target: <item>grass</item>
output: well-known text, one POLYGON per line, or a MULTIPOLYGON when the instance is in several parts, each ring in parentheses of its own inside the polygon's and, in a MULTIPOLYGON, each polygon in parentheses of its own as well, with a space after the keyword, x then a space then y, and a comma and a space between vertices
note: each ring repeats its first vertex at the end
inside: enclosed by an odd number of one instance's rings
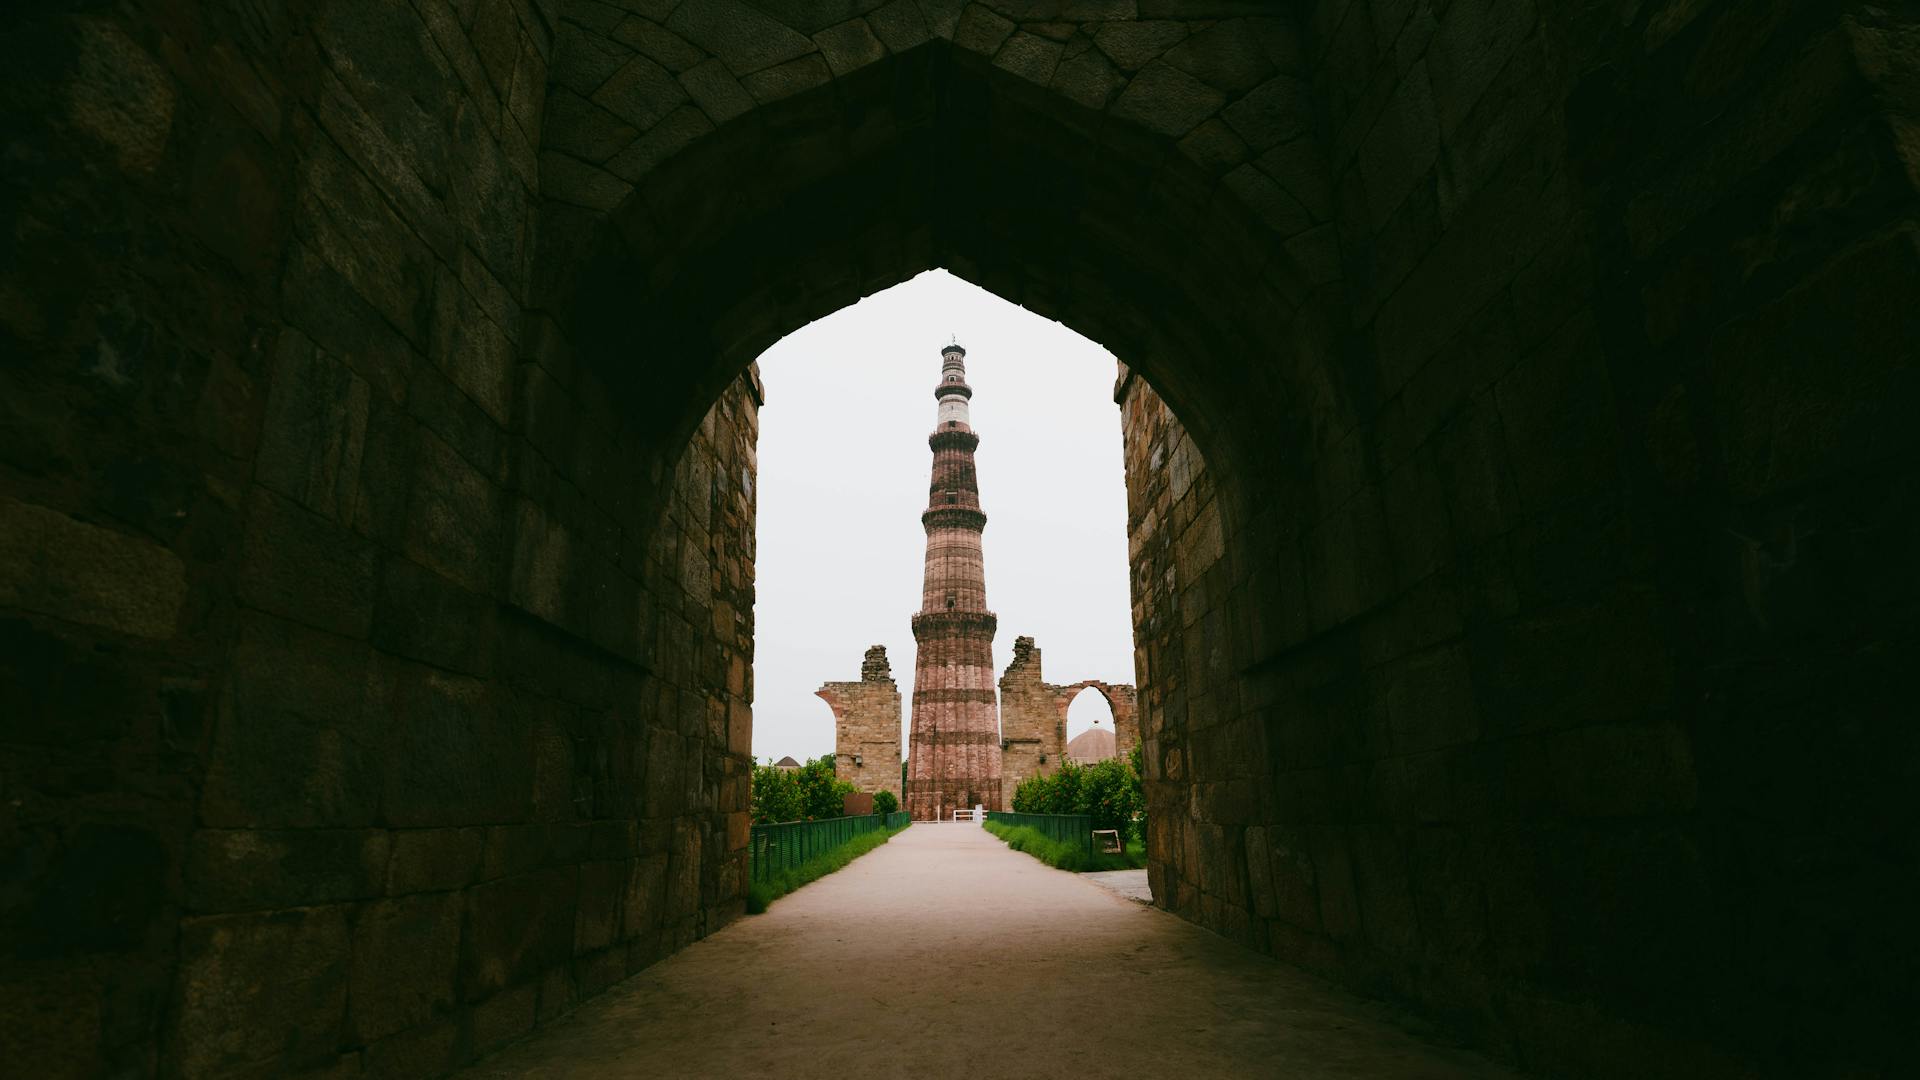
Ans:
POLYGON ((1030 826, 1012 826, 990 821, 983 824, 986 830, 1007 843, 1011 849, 1027 853, 1052 867, 1073 872, 1090 872, 1135 869, 1145 866, 1146 856, 1142 845, 1133 845, 1125 853, 1113 854, 1096 851, 1090 855, 1085 844, 1070 844, 1054 840, 1030 826))
POLYGON ((836 848, 813 857, 798 865, 774 871, 766 879, 750 883, 746 899, 746 911, 750 914, 763 913, 773 901, 847 865, 856 858, 873 850, 907 827, 903 825, 891 830, 877 830, 862 834, 836 848))

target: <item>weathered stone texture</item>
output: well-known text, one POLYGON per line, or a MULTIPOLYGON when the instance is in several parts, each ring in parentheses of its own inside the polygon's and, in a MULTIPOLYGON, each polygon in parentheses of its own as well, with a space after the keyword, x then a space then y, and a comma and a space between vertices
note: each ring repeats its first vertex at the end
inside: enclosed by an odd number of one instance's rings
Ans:
POLYGON ((1903 1073, 1916 928, 1893 898, 1913 894, 1915 540, 1917 28, 1901 4, 1710 0, 1548 6, 1527 0, 1063 3, 343 3, 245 7, 139 0, 77 14, 29 4, 0 34, 8 244, 0 254, 0 686, 0 834, 17 870, 0 923, 0 1058, 78 1075, 429 1074, 515 1036, 738 911, 751 691, 755 356, 787 331, 935 265, 1098 339, 1140 375, 1124 386, 1140 732, 1148 770, 1154 892, 1172 911, 1360 988, 1423 1005, 1468 1037, 1549 1076, 1903 1073), (437 896, 462 911, 454 966, 417 956, 392 966, 394 1032, 355 1009, 383 934, 414 926, 443 953, 437 896))
POLYGON ((1091 690, 1102 695, 1109 704, 1113 718, 1117 755, 1126 758, 1138 741, 1137 698, 1134 686, 1090 680, 1058 686, 1044 681, 1041 652, 1031 637, 1016 637, 1013 657, 999 681, 1003 763, 1003 783, 1009 800, 1019 782, 1031 776, 1056 770, 1066 755, 1068 709, 1081 692, 1091 690))
POLYGON ((24 16, 8 30, 5 114, 30 167, 6 181, 21 239, 5 263, 8 425, 0 531, 0 591, 9 660, 4 778, 7 849, 24 854, 26 921, 9 908, 0 997, 39 1005, 0 1020, 0 1055, 48 1075, 435 1074, 739 912, 742 851, 728 826, 744 809, 756 390, 750 374, 710 396, 707 420, 669 467, 637 477, 615 417, 580 406, 600 393, 526 310, 551 9, 519 2, 454 9, 436 1, 231 15, 202 5, 138 4, 118 16, 24 16), (625 904, 629 877, 673 848, 685 883, 672 904, 625 904))
POLYGON ((1031 636, 1016 637, 1011 660, 999 680, 1002 781, 1009 803, 1020 782, 1032 776, 1058 768, 1066 744, 1064 716, 1055 708, 1053 688, 1044 683, 1040 651, 1031 636))
POLYGON ((835 717, 835 776, 852 784, 861 792, 889 791, 902 800, 901 763, 902 708, 900 693, 892 675, 884 645, 874 645, 865 652, 859 681, 825 683, 816 693, 831 707, 835 717))

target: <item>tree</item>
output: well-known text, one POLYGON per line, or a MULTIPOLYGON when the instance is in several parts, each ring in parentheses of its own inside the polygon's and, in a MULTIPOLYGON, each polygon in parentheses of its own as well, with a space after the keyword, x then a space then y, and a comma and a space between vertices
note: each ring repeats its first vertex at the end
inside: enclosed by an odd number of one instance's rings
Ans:
POLYGON ((873 807, 875 813, 883 816, 896 812, 898 808, 898 801, 890 790, 883 789, 875 793, 873 807))
POLYGON ((1016 812, 1046 814, 1081 814, 1089 816, 1095 829, 1112 829, 1120 836, 1123 851, 1133 824, 1134 815, 1144 810, 1145 804, 1137 768, 1138 748, 1125 760, 1114 758, 1084 766, 1066 759, 1055 772, 1028 777, 1016 787, 1012 806, 1016 812))
POLYGON ((800 790, 793 773, 768 765, 755 765, 750 776, 750 804, 753 822, 760 824, 798 820, 803 814, 800 790))
POLYGON ((844 816, 843 796, 857 790, 851 783, 837 779, 835 772, 835 758, 832 753, 816 759, 811 759, 794 773, 798 787, 802 813, 809 819, 823 819, 844 816))

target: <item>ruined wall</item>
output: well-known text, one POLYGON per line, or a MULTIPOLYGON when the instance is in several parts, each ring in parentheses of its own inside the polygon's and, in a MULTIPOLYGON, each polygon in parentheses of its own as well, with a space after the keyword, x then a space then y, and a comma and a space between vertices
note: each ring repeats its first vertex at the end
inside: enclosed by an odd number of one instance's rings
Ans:
POLYGON ((0 703, 0 841, 18 869, 0 907, 0 1057, 46 1075, 428 1075, 511 1038, 740 911, 749 689, 755 391, 745 380, 723 394, 671 475, 632 476, 620 420, 527 310, 543 91, 555 20, 547 4, 422 2, 250 7, 133 3, 91 14, 11 13, 4 33, 7 249, 0 259, 0 496, 0 637, 6 699, 0 703), (629 494, 648 486, 671 494, 643 508, 629 494))
POLYGON ((1085 690, 1093 690, 1106 700, 1111 713, 1116 744, 1116 756, 1125 759, 1138 740, 1137 692, 1134 686, 1127 684, 1112 684, 1096 680, 1086 680, 1079 683, 1047 687, 1052 691, 1063 731, 1073 702, 1085 690))
POLYGON ((1057 769, 1066 755, 1068 714, 1072 701, 1085 689, 1104 695, 1112 711, 1118 755, 1124 759, 1138 740, 1137 697, 1134 686, 1089 680, 1065 685, 1046 683, 1043 676, 1042 654, 1030 636, 1016 637, 1013 657, 999 681, 1004 783, 1008 808, 1020 780, 1057 769))
POLYGON ((826 682, 816 693, 830 705, 836 718, 835 764, 837 778, 852 783, 861 792, 891 791, 897 799, 901 799, 901 744, 902 722, 901 699, 884 646, 874 645, 865 652, 859 682, 826 682))
POLYGON ((1066 743, 1064 714, 1056 707, 1054 688, 1043 682, 1042 655, 1031 636, 1016 637, 1012 657, 998 683, 1002 756, 1002 780, 1005 809, 1010 809, 1013 795, 1022 779, 1058 769, 1066 743))

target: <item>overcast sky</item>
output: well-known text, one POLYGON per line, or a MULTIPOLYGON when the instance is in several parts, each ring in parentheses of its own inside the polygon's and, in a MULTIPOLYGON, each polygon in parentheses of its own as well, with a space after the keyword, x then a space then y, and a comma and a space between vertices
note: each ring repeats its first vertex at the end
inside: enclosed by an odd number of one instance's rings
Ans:
MULTIPOLYGON (((1009 661, 1015 636, 1035 636, 1049 682, 1133 682, 1123 466, 1118 408, 1111 399, 1117 368, 1111 353, 1077 334, 942 271, 931 271, 793 332, 759 358, 767 399, 760 413, 754 726, 753 753, 761 761, 790 754, 800 761, 833 751, 832 711, 813 692, 825 681, 857 680, 865 648, 884 643, 903 697, 902 727, 910 721, 915 648, 908 620, 919 606, 925 539, 919 516, 926 506, 941 348, 953 334, 966 349, 982 506, 988 515, 984 546, 988 606, 1000 616, 993 654, 996 680, 1009 661)), ((1110 729, 1110 714, 1098 693, 1085 692, 1073 703, 1069 737, 1094 721, 1110 729)))

